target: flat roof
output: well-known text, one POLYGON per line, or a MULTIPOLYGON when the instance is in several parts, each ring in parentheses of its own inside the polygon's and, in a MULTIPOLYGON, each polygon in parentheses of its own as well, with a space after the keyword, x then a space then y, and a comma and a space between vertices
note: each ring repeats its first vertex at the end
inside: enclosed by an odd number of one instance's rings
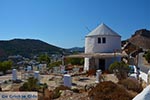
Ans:
POLYGON ((66 56, 64 57, 67 58, 93 58, 91 57, 96 58, 104 58, 117 57, 125 57, 129 56, 123 53, 79 53, 81 54, 77 54, 66 56))

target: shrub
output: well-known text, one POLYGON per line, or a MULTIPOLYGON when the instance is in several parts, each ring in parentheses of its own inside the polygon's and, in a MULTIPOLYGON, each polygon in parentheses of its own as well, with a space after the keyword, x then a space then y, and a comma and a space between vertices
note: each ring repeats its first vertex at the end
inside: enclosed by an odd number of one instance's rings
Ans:
POLYGON ((47 89, 48 87, 47 83, 44 83, 43 86, 44 89, 47 89))
POLYGON ((66 58, 65 61, 66 64, 77 65, 83 65, 84 63, 84 59, 82 58, 66 58))
POLYGON ((80 90, 76 88, 74 88, 70 90, 74 91, 72 92, 79 93, 80 91, 80 90))
POLYGON ((19 89, 21 91, 38 91, 40 87, 39 86, 37 83, 39 81, 33 77, 31 77, 27 80, 28 81, 24 83, 19 89))
POLYGON ((61 86, 55 88, 55 89, 62 90, 70 90, 70 88, 63 85, 59 85, 61 86))
POLYGON ((144 54, 144 56, 148 63, 150 63, 150 50, 148 51, 144 54))
POLYGON ((60 97, 61 93, 59 89, 54 89, 54 91, 52 93, 52 99, 55 99, 60 97))
POLYGON ((140 83, 136 80, 132 79, 127 78, 129 79, 125 79, 118 82, 118 84, 119 84, 123 85, 126 89, 131 90, 135 92, 140 93, 143 89, 141 84, 138 84, 140 83))
POLYGON ((109 71, 114 73, 117 77, 120 81, 121 80, 127 78, 127 76, 130 70, 129 66, 123 62, 115 62, 111 64, 109 68, 109 71))
POLYGON ((129 94, 125 88, 118 85, 110 81, 107 81, 99 83, 95 88, 94 88, 90 91, 89 91, 88 95, 91 100, 132 100, 133 97, 129 94))
POLYGON ((49 64, 49 67, 50 69, 57 66, 59 66, 63 63, 60 61, 55 61, 57 62, 53 62, 49 64))
POLYGON ((13 63, 11 62, 13 61, 2 61, 4 62, 0 62, 0 72, 3 72, 5 75, 7 71, 11 69, 13 63))
POLYGON ((6 80, 5 79, 4 84, 7 84, 9 82, 6 80))
POLYGON ((38 57, 38 61, 41 63, 46 63, 47 65, 51 62, 51 58, 46 54, 43 54, 38 57))
POLYGON ((61 94, 60 90, 70 90, 70 88, 63 85, 59 85, 61 86, 55 88, 52 93, 52 98, 54 99, 59 98, 61 94))

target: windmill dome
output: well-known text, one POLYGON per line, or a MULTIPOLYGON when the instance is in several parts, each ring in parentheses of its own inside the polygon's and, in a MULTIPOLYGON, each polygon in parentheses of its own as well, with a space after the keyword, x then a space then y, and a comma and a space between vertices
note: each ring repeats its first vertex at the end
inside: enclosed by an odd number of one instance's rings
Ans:
POLYGON ((103 23, 101 24, 86 36, 97 36, 101 35, 114 36, 119 36, 120 38, 120 35, 118 34, 106 25, 103 23))

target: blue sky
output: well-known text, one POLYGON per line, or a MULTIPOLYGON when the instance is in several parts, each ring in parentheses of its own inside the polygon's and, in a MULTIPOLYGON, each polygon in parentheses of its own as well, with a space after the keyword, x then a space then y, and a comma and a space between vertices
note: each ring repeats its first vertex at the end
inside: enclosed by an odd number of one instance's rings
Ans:
POLYGON ((91 30, 95 28, 103 22, 104 23, 122 36, 122 40, 129 38, 137 30, 142 29, 146 29, 150 30, 150 0, 0 0, 0 40, 9 40, 15 38, 21 38, 26 39, 24 38, 38 39, 42 40, 50 44, 65 48, 69 48, 77 46, 78 47, 84 47, 84 38, 88 33, 87 26, 91 30))

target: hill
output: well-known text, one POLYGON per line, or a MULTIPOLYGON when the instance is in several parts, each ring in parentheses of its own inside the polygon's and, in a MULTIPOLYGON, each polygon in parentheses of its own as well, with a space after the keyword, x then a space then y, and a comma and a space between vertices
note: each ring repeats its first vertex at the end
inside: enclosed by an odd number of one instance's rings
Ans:
POLYGON ((62 51, 66 50, 59 47, 54 46, 40 40, 28 39, 12 39, 14 40, 4 41, 0 41, 0 57, 7 57, 11 55, 21 55, 27 57, 29 57, 33 55, 37 55, 41 53, 55 54, 62 53, 62 51))
POLYGON ((130 36, 132 37, 126 40, 122 41, 122 47, 124 48, 122 48, 127 54, 131 54, 132 56, 136 56, 136 54, 140 52, 144 49, 145 50, 150 49, 150 31, 145 29, 142 29, 135 31, 134 35, 130 36))
POLYGON ((146 49, 150 49, 150 31, 145 29, 140 29, 142 30, 137 30, 133 36, 132 34, 132 36, 129 40, 129 42, 136 46, 140 48, 146 49))
POLYGON ((84 47, 74 47, 67 50, 71 51, 69 52, 84 52, 84 47))

